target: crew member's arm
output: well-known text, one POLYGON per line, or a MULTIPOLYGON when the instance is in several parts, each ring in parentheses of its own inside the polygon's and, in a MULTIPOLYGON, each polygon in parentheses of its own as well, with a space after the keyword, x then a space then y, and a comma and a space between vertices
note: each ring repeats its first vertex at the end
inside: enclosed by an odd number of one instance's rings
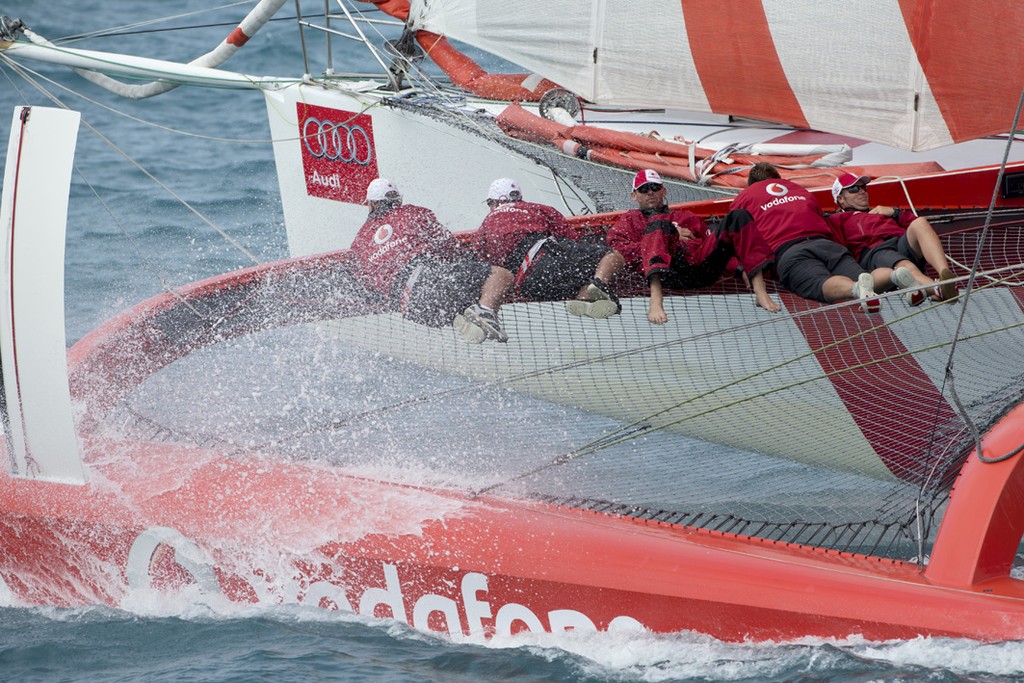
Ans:
POLYGON ((768 294, 765 282, 763 270, 760 270, 752 277, 751 284, 755 294, 756 304, 770 312, 780 312, 781 306, 772 299, 768 294))

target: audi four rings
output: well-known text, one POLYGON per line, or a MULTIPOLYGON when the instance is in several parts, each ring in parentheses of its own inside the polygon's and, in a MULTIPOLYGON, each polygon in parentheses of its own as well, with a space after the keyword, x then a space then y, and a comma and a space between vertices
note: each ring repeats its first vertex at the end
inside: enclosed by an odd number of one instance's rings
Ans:
POLYGON ((361 126, 339 123, 310 117, 305 120, 302 129, 303 143, 311 155, 316 158, 323 158, 361 165, 368 165, 373 156, 372 144, 369 136, 361 126))

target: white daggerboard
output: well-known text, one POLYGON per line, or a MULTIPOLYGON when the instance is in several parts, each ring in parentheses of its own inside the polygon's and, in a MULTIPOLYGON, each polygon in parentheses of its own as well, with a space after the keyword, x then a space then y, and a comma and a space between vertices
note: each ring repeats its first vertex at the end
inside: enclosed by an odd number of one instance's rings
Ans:
POLYGON ((22 477, 81 484, 87 480, 74 425, 68 381, 64 316, 64 252, 69 189, 80 118, 79 112, 40 107, 15 107, 5 169, 0 220, 4 237, 0 289, 0 351, 7 418, 4 425, 12 475, 22 477))

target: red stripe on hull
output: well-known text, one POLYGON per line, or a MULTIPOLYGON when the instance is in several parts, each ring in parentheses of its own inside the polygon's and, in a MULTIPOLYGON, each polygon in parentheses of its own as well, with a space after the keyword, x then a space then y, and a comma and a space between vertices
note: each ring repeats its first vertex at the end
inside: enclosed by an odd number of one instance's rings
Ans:
POLYGON ((296 603, 393 618, 418 628, 449 632, 454 636, 532 631, 597 630, 646 627, 659 632, 694 630, 727 640, 863 636, 873 639, 909 638, 921 634, 1005 639, 1024 638, 1024 605, 1019 590, 1005 582, 995 586, 997 596, 971 590, 937 590, 922 579, 915 565, 545 505, 494 499, 465 500, 456 493, 434 492, 350 477, 300 465, 209 460, 196 468, 202 453, 163 445, 134 446, 129 467, 98 466, 119 493, 0 477, 0 530, 10 542, 0 557, 0 573, 13 594, 26 603, 60 605, 117 604, 134 588, 179 586, 190 578, 187 565, 213 578, 199 585, 239 602, 296 603), (140 540, 159 529, 165 542, 139 554, 140 540))

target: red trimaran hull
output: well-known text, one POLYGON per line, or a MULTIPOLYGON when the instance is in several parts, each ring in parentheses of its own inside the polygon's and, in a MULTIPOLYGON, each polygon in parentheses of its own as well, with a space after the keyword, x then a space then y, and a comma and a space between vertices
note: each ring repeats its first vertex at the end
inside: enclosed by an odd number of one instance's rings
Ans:
MULTIPOLYGON (((362 478, 319 465, 224 457, 216 453, 166 444, 91 440, 85 449, 92 483, 74 486, 0 476, 0 536, 5 542, 0 574, 16 601, 53 605, 118 604, 133 587, 175 587, 192 582, 238 602, 294 602, 394 618, 418 628, 445 631, 456 637, 534 630, 646 628, 662 632, 694 630, 727 640, 862 636, 874 639, 906 638, 924 634, 996 640, 1024 638, 1024 584, 1009 575, 1024 528, 1024 466, 1019 455, 986 464, 972 454, 960 473, 927 566, 794 545, 545 504, 412 487, 362 478)), ((155 322, 178 304, 335 264, 344 254, 330 254, 231 273, 146 302, 80 340, 69 354, 70 388, 87 415, 103 415, 124 393, 182 353, 215 340, 195 337, 187 344, 164 343, 155 322)), ((1007 414, 984 438, 986 456, 1009 454, 1024 440, 1024 406, 1007 414)), ((231 333, 303 320, 304 312, 291 308, 287 320, 260 319, 233 327, 231 333)))
MULTIPOLYGON (((467 634, 645 627, 660 632, 695 630, 726 640, 861 636, 873 639, 908 638, 923 634, 997 640, 1024 638, 1024 586, 1008 576, 1024 517, 1016 511, 1024 481, 1020 457, 989 466, 970 458, 926 571, 912 564, 771 542, 541 504, 433 492, 357 478, 305 465, 228 461, 192 450, 162 445, 98 443, 92 446, 118 454, 117 464, 93 466, 94 479, 106 479, 103 485, 70 486, 0 477, 0 527, 5 544, 0 573, 17 600, 27 604, 67 605, 118 604, 132 587, 174 587, 212 570, 207 587, 237 601, 297 602, 397 619, 419 628, 467 634), (170 551, 191 553, 180 563, 170 551), (388 524, 406 530, 389 534, 388 524)), ((997 453, 1015 448, 1024 429, 1024 409, 1017 408, 986 438, 986 447, 997 453)))

